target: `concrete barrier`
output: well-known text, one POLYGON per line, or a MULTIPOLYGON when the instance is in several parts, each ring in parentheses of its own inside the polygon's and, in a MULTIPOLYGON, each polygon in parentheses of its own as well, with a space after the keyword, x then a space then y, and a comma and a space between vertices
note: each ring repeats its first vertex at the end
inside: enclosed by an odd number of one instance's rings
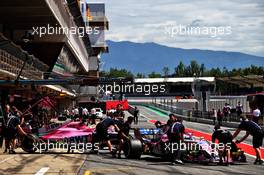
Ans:
MULTIPOLYGON (((184 120, 194 122, 207 124, 214 125, 213 120, 206 119, 202 118, 195 117, 191 117, 178 114, 175 114, 180 117, 184 120)), ((147 107, 149 108, 160 112, 166 115, 169 115, 171 112, 164 110, 154 106, 147 104, 149 105, 142 105, 147 107)), ((238 122, 227 122, 223 121, 222 124, 223 126, 233 128, 237 128, 239 124, 238 122)))

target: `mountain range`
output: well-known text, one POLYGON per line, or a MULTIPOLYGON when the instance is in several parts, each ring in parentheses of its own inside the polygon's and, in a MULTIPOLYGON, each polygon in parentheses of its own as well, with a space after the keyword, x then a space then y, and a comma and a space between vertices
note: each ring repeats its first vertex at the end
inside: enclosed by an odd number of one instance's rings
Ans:
POLYGON ((219 67, 220 68, 226 67, 228 69, 249 67, 251 65, 264 66, 264 57, 256 56, 243 53, 239 52, 219 51, 208 50, 175 48, 162 45, 155 43, 137 43, 128 41, 124 41, 118 42, 108 40, 107 42, 109 49, 109 53, 103 54, 101 60, 102 65, 101 66, 101 70, 108 70, 111 68, 124 68, 134 73, 141 73, 148 74, 153 71, 161 73, 164 66, 168 66, 172 74, 175 68, 181 60, 185 65, 189 65, 191 60, 196 60, 199 64, 204 64, 207 69, 219 67))

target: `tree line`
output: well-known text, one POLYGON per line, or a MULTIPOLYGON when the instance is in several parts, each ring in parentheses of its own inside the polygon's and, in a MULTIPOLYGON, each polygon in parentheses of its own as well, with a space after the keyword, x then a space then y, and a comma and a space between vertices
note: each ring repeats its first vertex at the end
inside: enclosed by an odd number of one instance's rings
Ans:
POLYGON ((131 71, 124 69, 112 68, 111 67, 109 71, 101 71, 100 74, 101 77, 116 78, 120 77, 137 78, 157 78, 166 77, 164 78, 171 77, 194 77, 192 76, 201 77, 230 77, 237 76, 258 75, 263 75, 264 77, 264 68, 263 66, 259 66, 251 65, 250 67, 234 69, 230 70, 229 70, 225 67, 222 68, 222 69, 218 67, 216 68, 207 69, 204 64, 199 64, 196 60, 192 60, 189 65, 185 65, 181 60, 179 63, 174 69, 175 70, 170 70, 170 68, 166 66, 162 68, 162 73, 154 72, 154 71, 147 75, 140 73, 133 74, 131 71))

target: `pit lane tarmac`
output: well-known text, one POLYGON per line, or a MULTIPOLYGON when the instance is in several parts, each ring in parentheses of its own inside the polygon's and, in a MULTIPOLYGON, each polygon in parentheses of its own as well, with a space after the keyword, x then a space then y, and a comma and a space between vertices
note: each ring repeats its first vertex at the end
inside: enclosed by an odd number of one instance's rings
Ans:
MULTIPOLYGON (((243 174, 245 175, 254 174, 259 175, 264 172, 264 165, 253 165, 254 159, 255 158, 247 156, 248 163, 235 163, 235 165, 226 166, 214 165, 206 165, 186 163, 182 165, 177 164, 172 166, 170 162, 163 161, 159 158, 147 155, 143 155, 140 160, 132 160, 124 159, 124 157, 121 159, 112 158, 111 155, 104 152, 102 152, 98 155, 88 155, 78 174, 84 174, 88 175, 93 174, 99 175, 108 174, 114 174, 121 175, 125 174, 132 175, 160 175, 181 174, 185 174, 202 175, 206 174, 229 175, 243 174)), ((166 116, 165 116, 145 107, 139 107, 141 115, 142 115, 139 119, 139 124, 133 127, 153 127, 153 124, 149 123, 148 120, 156 120, 165 121, 167 120, 166 116)), ((202 124, 184 121, 185 126, 196 130, 208 133, 212 133, 214 127, 202 124)), ((246 142, 251 144, 251 137, 246 142)), ((125 116, 130 116, 127 112, 125 116)), ((244 134, 242 133, 240 137, 244 134)))
MULTIPOLYGON (((158 175, 181 174, 185 174, 202 175, 206 174, 211 175, 236 175, 240 174, 245 175, 249 174, 260 175, 264 172, 264 165, 253 165, 254 158, 250 157, 247 157, 248 162, 244 163, 227 166, 194 164, 188 163, 181 165, 171 165, 170 162, 163 161, 159 158, 147 155, 143 155, 140 160, 126 160, 122 154, 122 159, 112 158, 108 151, 100 151, 99 155, 91 154, 26 154, 21 150, 18 149, 16 155, 3 154, 1 149, 0 158, 0 175, 23 174, 35 174, 39 175, 48 174, 75 175, 73 174, 84 175, 82 174, 91 175, 108 175, 110 174, 121 175, 125 174, 130 175, 158 175)), ((156 113, 144 107, 139 107, 142 117, 140 117, 140 123, 134 127, 153 127, 153 124, 147 122, 146 117, 150 119, 167 121, 167 118, 156 113)), ((184 121, 186 127, 209 133, 211 133, 213 128, 203 124, 186 122, 184 121)), ((130 116, 127 112, 125 116, 130 116)), ((250 144, 250 139, 246 141, 250 144)))
POLYGON ((165 162, 158 158, 150 156, 144 156, 139 160, 128 160, 123 158, 121 159, 113 159, 110 154, 102 153, 96 156, 92 155, 88 155, 87 158, 78 174, 83 174, 88 175, 92 174, 99 175, 103 174, 134 175, 158 175, 181 174, 196 174, 200 175, 209 174, 218 174, 223 175, 228 174, 232 175, 241 174, 254 174, 258 175, 262 174, 263 170, 264 170, 263 166, 257 165, 252 165, 253 159, 250 159, 248 163, 238 164, 230 166, 209 165, 191 164, 190 163, 182 165, 177 164, 175 165, 171 165, 170 162, 165 162))

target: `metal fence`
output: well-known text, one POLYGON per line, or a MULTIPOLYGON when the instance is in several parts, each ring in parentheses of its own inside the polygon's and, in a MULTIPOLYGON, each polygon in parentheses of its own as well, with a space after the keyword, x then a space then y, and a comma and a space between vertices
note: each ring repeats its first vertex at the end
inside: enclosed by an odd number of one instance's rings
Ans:
POLYGON ((236 108, 236 104, 237 105, 239 101, 240 103, 243 107, 243 111, 247 113, 251 112, 249 105, 249 102, 247 100, 247 96, 211 96, 209 101, 208 108, 208 109, 212 110, 213 108, 216 109, 223 109, 223 108, 226 102, 232 108, 236 108))
MULTIPOLYGON (((188 117, 199 118, 210 120, 214 120, 217 121, 217 118, 214 117, 214 115, 213 111, 200 111, 195 109, 195 102, 193 101, 189 102, 189 107, 187 106, 185 105, 186 108, 182 108, 178 106, 183 106, 183 104, 179 105, 181 103, 188 103, 186 102, 182 102, 178 101, 178 102, 173 99, 153 99, 151 104, 156 107, 164 110, 173 113, 188 117), (192 108, 190 108, 191 105, 192 108)), ((222 115, 222 122, 240 122, 240 118, 234 110, 231 110, 231 114, 230 112, 227 116, 222 115)), ((251 117, 252 119, 252 114, 249 112, 245 112, 241 115, 243 115, 250 119, 251 117)), ((263 114, 259 122, 261 124, 263 124, 263 114)), ((218 109, 222 109, 223 106, 222 106, 218 109)))

